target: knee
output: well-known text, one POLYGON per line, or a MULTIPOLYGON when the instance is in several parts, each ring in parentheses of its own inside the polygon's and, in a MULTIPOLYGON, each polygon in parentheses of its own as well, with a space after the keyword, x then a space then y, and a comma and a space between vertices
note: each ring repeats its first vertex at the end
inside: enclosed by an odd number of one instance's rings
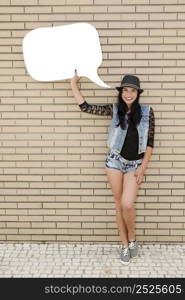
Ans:
POLYGON ((122 210, 127 212, 131 211, 134 207, 132 202, 128 201, 127 202, 124 198, 124 200, 122 200, 121 204, 122 210))
POLYGON ((116 209, 118 210, 122 210, 121 200, 121 196, 120 195, 116 195, 115 197, 115 201, 116 209))

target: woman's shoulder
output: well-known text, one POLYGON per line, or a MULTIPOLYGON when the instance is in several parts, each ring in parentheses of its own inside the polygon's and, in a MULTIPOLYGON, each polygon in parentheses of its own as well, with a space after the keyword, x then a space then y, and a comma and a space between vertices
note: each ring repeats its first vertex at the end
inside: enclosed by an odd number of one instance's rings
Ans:
POLYGON ((140 104, 142 112, 143 111, 149 111, 151 113, 152 112, 153 114, 153 109, 151 105, 144 104, 140 104))
POLYGON ((143 113, 150 112, 151 107, 149 106, 151 105, 144 104, 140 104, 141 108, 141 110, 143 113))
POLYGON ((144 104, 140 104, 141 108, 146 109, 153 110, 152 106, 150 105, 144 104))
POLYGON ((113 111, 116 112, 118 111, 118 103, 112 103, 113 111))

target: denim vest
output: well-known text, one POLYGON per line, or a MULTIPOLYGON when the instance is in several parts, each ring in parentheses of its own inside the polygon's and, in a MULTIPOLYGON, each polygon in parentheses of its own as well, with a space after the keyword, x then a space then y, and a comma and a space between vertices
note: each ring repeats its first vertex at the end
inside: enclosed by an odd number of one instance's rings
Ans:
MULTIPOLYGON (((107 141, 107 145, 110 149, 116 151, 114 152, 120 153, 124 143, 128 128, 128 123, 126 122, 126 127, 123 131, 120 126, 115 126, 119 123, 118 112, 118 104, 114 104, 113 107, 113 115, 112 122, 109 128, 108 138, 107 141)), ((139 141, 138 150, 138 154, 145 152, 146 150, 148 138, 149 122, 149 118, 150 106, 141 104, 141 113, 142 115, 140 123, 137 126, 139 141)), ((125 118, 127 122, 128 119, 128 115, 126 113, 125 118)))

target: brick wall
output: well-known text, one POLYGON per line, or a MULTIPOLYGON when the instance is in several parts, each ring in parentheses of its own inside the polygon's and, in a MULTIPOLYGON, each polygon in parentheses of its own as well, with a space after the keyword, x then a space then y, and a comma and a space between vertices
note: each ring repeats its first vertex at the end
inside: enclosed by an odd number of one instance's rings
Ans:
POLYGON ((42 83, 35 81, 29 76, 25 68, 22 51, 22 40, 28 31, 38 27, 64 25, 79 22, 87 22, 95 26, 99 32, 103 55, 103 62, 98 71, 101 78, 113 89, 103 89, 84 77, 81 81, 81 92, 88 103, 113 103, 116 98, 115 86, 119 84, 123 74, 128 73, 138 74, 145 90, 140 102, 150 104, 155 111, 156 123, 155 149, 137 198, 137 239, 144 242, 185 242, 185 192, 184 188, 185 174, 185 133, 185 0, 76 0, 0 0, 0 156, 0 241, 40 241, 118 243, 119 241, 115 220, 114 202, 104 169, 107 131, 110 121, 109 117, 94 116, 80 112, 71 93, 69 80, 42 83))

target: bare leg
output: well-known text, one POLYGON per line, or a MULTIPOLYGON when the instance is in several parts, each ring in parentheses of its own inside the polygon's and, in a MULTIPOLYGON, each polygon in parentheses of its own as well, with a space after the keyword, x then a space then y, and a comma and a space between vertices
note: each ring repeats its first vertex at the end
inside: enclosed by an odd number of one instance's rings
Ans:
POLYGON ((121 202, 123 190, 123 181, 124 175, 118 170, 113 169, 109 168, 106 168, 106 171, 109 183, 110 183, 115 200, 116 212, 116 220, 119 232, 120 237, 124 247, 128 247, 128 235, 127 228, 125 222, 123 218, 121 202))
POLYGON ((125 221, 128 231, 128 240, 130 241, 134 241, 135 239, 135 207, 134 202, 136 198, 139 186, 136 182, 136 178, 134 176, 134 172, 125 174, 124 175, 123 190, 121 202, 122 206, 123 217, 125 221))

